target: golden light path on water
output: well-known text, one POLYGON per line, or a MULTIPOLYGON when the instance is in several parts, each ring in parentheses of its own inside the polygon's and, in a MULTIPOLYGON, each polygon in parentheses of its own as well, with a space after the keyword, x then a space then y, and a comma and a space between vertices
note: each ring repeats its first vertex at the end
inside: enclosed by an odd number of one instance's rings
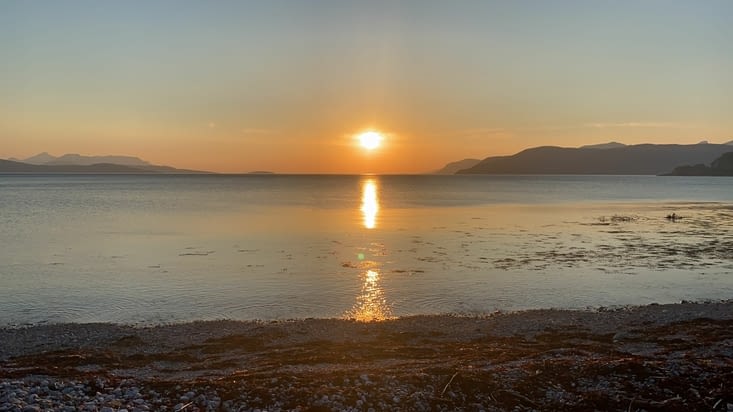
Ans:
MULTIPOLYGON (((383 289, 380 284, 380 273, 376 262, 364 261, 365 257, 363 253, 359 253, 358 258, 361 262, 359 267, 368 267, 365 272, 361 272, 362 282, 361 290, 352 309, 346 313, 346 317, 362 322, 382 321, 393 317, 390 305, 387 302, 383 289)), ((371 230, 377 228, 377 217, 379 210, 378 186, 376 179, 370 178, 363 181, 362 186, 362 201, 360 209, 362 215, 364 228, 371 230)))
POLYGON ((356 302, 353 308, 347 315, 347 317, 362 322, 380 321, 392 318, 392 313, 385 297, 384 292, 379 283, 380 279, 380 274, 378 270, 371 269, 363 273, 363 283, 360 295, 356 297, 356 302))
POLYGON ((379 201, 377 193, 377 185, 375 179, 368 179, 364 181, 362 188, 362 197, 361 210, 363 217, 363 223, 365 228, 370 229, 374 229, 376 226, 376 220, 379 209, 379 201))

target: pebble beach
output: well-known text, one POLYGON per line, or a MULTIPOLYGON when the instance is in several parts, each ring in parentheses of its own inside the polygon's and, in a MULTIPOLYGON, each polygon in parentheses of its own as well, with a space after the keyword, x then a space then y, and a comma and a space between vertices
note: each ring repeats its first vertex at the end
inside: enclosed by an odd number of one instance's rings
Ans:
POLYGON ((473 317, 447 316, 416 316, 378 322, 361 322, 339 319, 308 319, 274 322, 215 321, 143 327, 108 324, 64 324, 0 329, 0 411, 371 411, 394 410, 423 411, 474 410, 478 411, 583 410, 733 410, 733 301, 597 309, 592 311, 538 310, 473 317))

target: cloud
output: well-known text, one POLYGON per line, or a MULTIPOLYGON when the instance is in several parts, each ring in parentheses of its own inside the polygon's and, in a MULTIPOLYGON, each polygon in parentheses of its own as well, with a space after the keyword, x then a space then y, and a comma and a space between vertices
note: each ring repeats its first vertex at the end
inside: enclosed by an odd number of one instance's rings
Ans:
POLYGON ((216 123, 212 122, 209 122, 208 125, 208 127, 213 129, 214 128, 216 127, 216 123))
POLYGON ((499 136, 498 137, 514 136, 516 133, 535 132, 548 132, 572 130, 582 128, 576 125, 575 126, 565 125, 544 125, 524 126, 509 127, 487 128, 480 128, 460 130, 455 132, 455 136, 468 137, 499 136))
POLYGON ((477 128, 473 129, 468 129, 459 131, 458 134, 463 135, 478 135, 497 134, 506 133, 508 130, 504 128, 477 128))
POLYGON ((586 127, 597 128, 693 128, 694 125, 685 124, 681 123, 669 122, 619 122, 615 123, 589 123, 585 124, 586 127))
POLYGON ((504 128, 476 128, 472 129, 459 130, 453 133, 454 136, 465 138, 473 138, 493 136, 498 137, 505 137, 511 134, 511 130, 504 128))
POLYGON ((525 125, 520 125, 513 127, 478 128, 459 130, 453 132, 452 136, 463 138, 475 139, 484 138, 504 138, 513 137, 518 134, 537 132, 560 132, 576 130, 581 130, 589 128, 600 129, 641 128, 680 129, 693 129, 700 126, 694 124, 673 122, 633 121, 627 122, 599 122, 579 124, 563 125, 553 124, 525 125))
POLYGON ((249 128, 245 128, 240 130, 241 134, 252 135, 266 135, 275 133, 277 131, 270 129, 249 128))

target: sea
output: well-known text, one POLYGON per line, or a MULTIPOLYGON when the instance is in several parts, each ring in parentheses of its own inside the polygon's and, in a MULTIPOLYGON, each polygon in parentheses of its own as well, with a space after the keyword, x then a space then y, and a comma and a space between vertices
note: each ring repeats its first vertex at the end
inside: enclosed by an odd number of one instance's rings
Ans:
POLYGON ((70 322, 112 322, 139 326, 222 319, 270 321, 309 318, 342 318, 360 321, 379 321, 403 316, 444 314, 480 316, 495 313, 539 308, 592 309, 686 301, 733 299, 733 179, 722 177, 597 176, 377 175, 0 175, 0 327, 70 322))

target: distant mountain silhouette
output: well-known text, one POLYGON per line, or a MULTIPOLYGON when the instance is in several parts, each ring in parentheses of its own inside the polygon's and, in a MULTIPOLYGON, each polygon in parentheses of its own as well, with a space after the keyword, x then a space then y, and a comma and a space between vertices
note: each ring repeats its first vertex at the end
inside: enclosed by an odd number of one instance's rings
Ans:
POLYGON ((614 148, 625 147, 626 145, 622 143, 617 142, 612 142, 600 144, 590 145, 581 146, 580 148, 583 149, 610 149, 614 148))
POLYGON ((675 168, 672 172, 666 175, 673 176, 733 176, 733 151, 724 154, 712 162, 709 167, 704 164, 697 164, 693 166, 680 166, 675 168))
POLYGON ((540 147, 528 149, 511 156, 489 157, 470 168, 459 170, 458 174, 623 174, 658 175, 669 171, 682 164, 708 164, 731 149, 729 145, 715 144, 671 145, 640 144, 599 150, 592 148, 580 148, 540 147))
MULTIPOLYGON (((17 160, 17 161, 30 164, 38 165, 46 163, 58 159, 54 156, 53 156, 46 152, 41 153, 23 160, 17 160)), ((10 160, 16 161, 16 159, 12 159, 10 160)))
POLYGON ((45 163, 47 165, 90 165, 106 163, 107 164, 114 164, 130 166, 150 166, 151 164, 136 157, 128 156, 85 156, 77 154, 67 154, 45 163))
POLYGON ((106 163, 100 163, 88 165, 75 165, 71 164, 50 165, 46 164, 38 165, 27 163, 0 159, 0 173, 49 173, 47 174, 62 173, 111 174, 181 174, 194 173, 198 174, 209 173, 200 171, 178 169, 166 166, 158 166, 152 165, 134 166, 106 163))
POLYGON ((150 166, 151 164, 139 158, 131 156, 88 156, 77 154, 66 154, 59 157, 54 156, 44 152, 23 160, 10 159, 26 163, 37 165, 90 165, 106 163, 107 164, 114 164, 130 166, 150 166))
POLYGON ((475 166, 477 164, 482 160, 479 159, 465 159, 449 163, 439 170, 438 170, 433 173, 437 174, 455 174, 457 171, 475 166))

